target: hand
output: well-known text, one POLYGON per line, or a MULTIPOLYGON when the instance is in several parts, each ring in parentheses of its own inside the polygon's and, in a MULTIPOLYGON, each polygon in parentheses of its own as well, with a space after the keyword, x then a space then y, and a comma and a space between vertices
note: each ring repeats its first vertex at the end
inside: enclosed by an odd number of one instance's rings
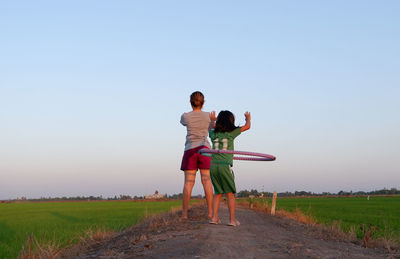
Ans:
POLYGON ((216 112, 215 111, 211 111, 210 114, 210 119, 213 123, 214 122, 218 119, 216 117, 216 112))
POLYGON ((245 117, 246 122, 251 120, 251 116, 250 112, 246 111, 244 115, 245 117))

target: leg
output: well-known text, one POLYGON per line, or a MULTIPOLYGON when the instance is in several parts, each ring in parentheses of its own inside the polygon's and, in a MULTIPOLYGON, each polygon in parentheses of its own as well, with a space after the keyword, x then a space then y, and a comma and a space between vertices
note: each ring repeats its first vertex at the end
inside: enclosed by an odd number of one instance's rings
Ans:
POLYGON ((211 219, 212 215, 212 208, 213 192, 211 180, 210 175, 210 170, 201 169, 200 171, 201 175, 201 180, 205 194, 208 210, 208 218, 211 219))
POLYGON ((234 193, 231 192, 226 194, 227 196, 228 205, 230 216, 230 224, 237 225, 238 223, 238 222, 235 217, 235 198, 234 193))
POLYGON ((222 194, 216 194, 214 195, 213 206, 213 215, 211 220, 214 222, 218 222, 219 220, 218 213, 220 202, 220 200, 222 196, 222 194))
POLYGON ((189 202, 191 197, 192 190, 195 182, 195 178, 197 170, 185 170, 185 179, 183 193, 182 217, 183 219, 187 219, 188 217, 187 213, 188 213, 189 202))

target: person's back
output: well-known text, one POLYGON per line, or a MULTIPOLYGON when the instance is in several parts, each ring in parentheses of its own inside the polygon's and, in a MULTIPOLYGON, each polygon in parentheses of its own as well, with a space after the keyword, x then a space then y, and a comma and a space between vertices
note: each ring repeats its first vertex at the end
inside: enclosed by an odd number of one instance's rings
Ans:
POLYGON ((199 110, 196 110, 182 114, 180 123, 185 126, 186 126, 187 130, 186 140, 185 145, 185 151, 199 146, 205 146, 210 147, 210 143, 209 143, 207 138, 209 126, 211 121, 210 120, 210 113, 199 110))
MULTIPOLYGON (((209 135, 211 140, 213 143, 213 149, 220 150, 234 150, 234 140, 241 132, 241 127, 238 127, 233 130, 229 132, 215 132, 215 130, 211 130, 209 135)), ((215 163, 223 163, 233 165, 233 154, 219 153, 216 153, 212 154, 212 162, 215 163)))

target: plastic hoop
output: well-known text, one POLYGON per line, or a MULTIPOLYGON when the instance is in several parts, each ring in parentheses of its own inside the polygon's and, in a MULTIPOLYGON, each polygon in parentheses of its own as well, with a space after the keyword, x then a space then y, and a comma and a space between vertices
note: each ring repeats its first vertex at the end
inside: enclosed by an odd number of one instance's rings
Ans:
POLYGON ((243 151, 231 150, 219 150, 203 148, 198 151, 201 154, 205 154, 203 153, 210 154, 215 154, 219 153, 228 154, 241 155, 245 155, 243 156, 234 156, 233 159, 236 160, 257 161, 273 161, 277 158, 276 157, 271 155, 260 153, 243 151))

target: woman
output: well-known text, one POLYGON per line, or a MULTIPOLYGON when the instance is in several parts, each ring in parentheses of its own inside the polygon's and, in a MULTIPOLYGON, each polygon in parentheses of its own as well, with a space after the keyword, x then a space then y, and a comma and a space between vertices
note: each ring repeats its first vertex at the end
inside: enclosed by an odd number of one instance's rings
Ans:
POLYGON ((190 101, 193 111, 182 114, 180 123, 187 127, 187 132, 184 155, 183 156, 181 165, 181 169, 185 174, 185 179, 183 191, 183 209, 182 218, 187 220, 188 216, 187 213, 193 187, 195 182, 196 172, 200 169, 201 178, 206 198, 208 209, 208 217, 212 218, 212 200, 213 196, 212 185, 210 177, 210 166, 211 158, 209 157, 200 155, 198 151, 203 148, 210 148, 210 144, 207 138, 209 130, 214 127, 215 121, 216 120, 214 111, 210 113, 201 111, 204 104, 204 96, 201 92, 197 91, 191 94, 190 101))

